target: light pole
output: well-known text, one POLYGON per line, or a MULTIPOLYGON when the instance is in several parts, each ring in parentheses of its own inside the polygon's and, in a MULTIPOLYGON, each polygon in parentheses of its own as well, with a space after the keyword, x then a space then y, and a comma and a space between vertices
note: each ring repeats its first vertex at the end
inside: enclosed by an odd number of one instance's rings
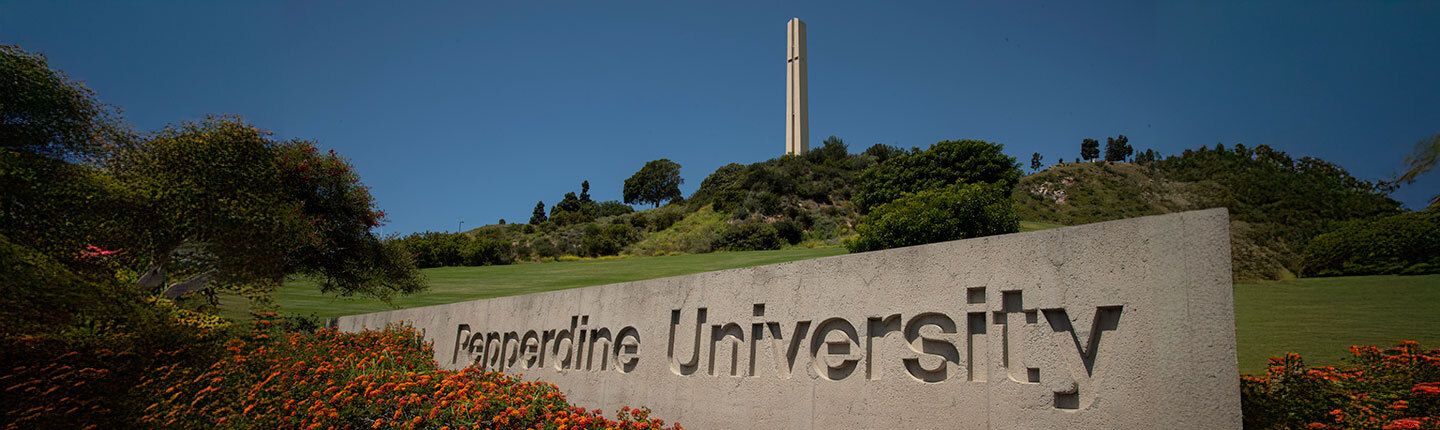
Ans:
POLYGON ((459 226, 457 229, 457 233, 462 232, 463 232, 463 227, 464 221, 462 220, 460 221, 459 222, 459 226))

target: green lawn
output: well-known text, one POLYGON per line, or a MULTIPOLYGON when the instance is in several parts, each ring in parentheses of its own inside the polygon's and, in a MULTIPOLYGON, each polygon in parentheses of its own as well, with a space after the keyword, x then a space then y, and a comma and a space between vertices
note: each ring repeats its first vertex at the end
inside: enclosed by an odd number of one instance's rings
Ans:
POLYGON ((1400 340, 1415 340, 1428 347, 1440 348, 1440 275, 1422 276, 1375 276, 1320 278, 1240 284, 1235 285, 1235 308, 1239 366, 1241 373, 1256 374, 1264 372, 1269 357, 1291 352, 1299 353, 1308 365, 1341 365, 1350 345, 1389 346, 1400 340))
MULTIPOLYGON (((395 305, 403 308, 443 304, 479 299, 657 278, 823 257, 843 254, 847 251, 839 246, 818 248, 795 248, 771 251, 726 252, 656 257, 644 257, 471 267, 442 267, 422 270, 430 285, 429 290, 421 294, 395 299, 395 305)), ((373 300, 345 299, 322 295, 314 285, 306 282, 294 282, 286 285, 273 296, 281 311, 293 315, 314 315, 328 317, 390 310, 386 304, 373 300)), ((228 309, 243 308, 238 302, 228 309)))
MULTIPOLYGON (((1309 365, 1340 364, 1351 344, 1390 345, 1401 339, 1416 340, 1425 345, 1440 347, 1440 275, 1316 278, 1235 285, 1236 325, 1240 372, 1257 373, 1264 371, 1267 357, 1299 352, 1309 365)), ((822 248, 797 248, 774 251, 735 252, 475 267, 449 267, 423 270, 430 283, 430 290, 422 294, 396 299, 398 307, 412 307, 655 278, 845 254, 843 247, 822 248)), ((328 317, 388 310, 389 306, 374 300, 344 299, 321 295, 314 286, 304 282, 289 283, 273 296, 284 313, 328 317)), ((230 316, 243 315, 244 304, 232 299, 230 316)), ((1049 225, 1029 225, 1026 229, 1044 229, 1049 225)))
POLYGON ((1065 226, 1058 224, 1034 221, 1020 221, 1020 231, 1022 232, 1051 229, 1065 226))

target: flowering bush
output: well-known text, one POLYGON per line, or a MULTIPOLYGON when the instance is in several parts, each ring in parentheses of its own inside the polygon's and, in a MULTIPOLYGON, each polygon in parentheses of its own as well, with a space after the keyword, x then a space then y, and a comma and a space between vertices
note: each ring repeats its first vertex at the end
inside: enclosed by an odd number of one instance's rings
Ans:
POLYGON ((621 409, 612 420, 601 416, 599 411, 570 406, 555 385, 472 368, 461 371, 438 370, 431 348, 412 327, 391 325, 383 329, 348 334, 326 329, 312 334, 284 334, 272 328, 269 319, 256 322, 262 328, 248 336, 225 343, 226 355, 209 367, 173 367, 159 369, 138 387, 138 393, 156 401, 145 408, 140 419, 145 426, 173 428, 246 428, 339 429, 352 428, 447 429, 664 429, 663 421, 648 416, 648 410, 621 409))
POLYGON ((1440 349, 1423 350, 1417 342, 1405 341, 1392 348, 1383 350, 1372 346, 1351 346, 1353 365, 1343 368, 1325 366, 1306 368, 1298 354, 1272 358, 1265 376, 1241 376, 1243 414, 1246 428, 1377 429, 1440 429, 1440 349))

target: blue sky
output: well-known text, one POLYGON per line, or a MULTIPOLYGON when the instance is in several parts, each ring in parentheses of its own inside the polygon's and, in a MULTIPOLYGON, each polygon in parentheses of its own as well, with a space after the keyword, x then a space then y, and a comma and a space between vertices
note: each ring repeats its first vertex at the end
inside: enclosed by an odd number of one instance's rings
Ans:
MULTIPOLYGON (((666 157, 681 164, 687 196, 714 169, 729 162, 753 163, 784 153, 785 21, 795 16, 808 22, 811 146, 832 134, 843 138, 855 153, 874 143, 924 147, 939 140, 969 138, 998 142, 1027 164, 1032 151, 1051 161, 1077 158, 1080 140, 1125 134, 1134 146, 1172 154, 1202 145, 1262 144, 1339 163, 1360 178, 1375 180, 1393 176, 1416 141, 1440 132, 1440 30, 1440 2, 980 2, 474 2, 414 5, 344 2, 60 2, 0 1, 0 42, 47 54, 52 64, 96 91, 142 131, 211 114, 237 114, 283 138, 311 138, 350 157, 391 220, 386 233, 454 230, 462 219, 467 228, 498 221, 526 222, 537 199, 551 204, 589 179, 595 199, 620 199, 623 180, 649 160, 666 157)), ((1440 190, 1440 172, 1394 195, 1414 209, 1440 190)))

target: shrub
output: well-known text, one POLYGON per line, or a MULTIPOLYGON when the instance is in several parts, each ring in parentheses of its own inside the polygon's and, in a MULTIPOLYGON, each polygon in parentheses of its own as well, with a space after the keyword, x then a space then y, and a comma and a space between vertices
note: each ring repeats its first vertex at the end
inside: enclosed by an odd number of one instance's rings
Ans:
POLYGON ((899 198, 905 193, 914 193, 943 187, 957 183, 990 183, 1000 185, 1007 195, 1019 179, 1021 171, 1015 159, 1003 153, 1003 145, 974 140, 940 141, 924 151, 894 157, 862 174, 855 190, 854 200, 861 214, 865 214, 876 207, 899 198))
POLYGON ((1351 346, 1352 364, 1343 368, 1323 366, 1307 369, 1297 353, 1271 358, 1268 370, 1264 376, 1241 376, 1242 411, 1245 428, 1268 429, 1310 428, 1317 429, 1440 429, 1440 349, 1423 349, 1416 342, 1404 341, 1394 348, 1384 350, 1371 346, 1351 346))
POLYGON ((655 216, 656 232, 650 235, 632 246, 629 252, 640 255, 663 255, 675 252, 696 253, 709 252, 713 250, 712 244, 715 239, 727 226, 725 220, 729 217, 706 207, 681 218, 665 229, 659 228, 672 216, 680 216, 679 212, 671 212, 669 208, 663 209, 655 216))
POLYGON ((610 216, 616 216, 628 214, 635 212, 632 207, 621 202, 612 200, 598 203, 595 207, 594 212, 594 217, 599 218, 610 216))
POLYGON ((413 328, 391 325, 383 329, 350 334, 324 329, 313 334, 284 334, 268 328, 269 321, 257 321, 262 330, 225 344, 229 353, 210 366, 161 368, 135 390, 153 402, 139 421, 149 427, 198 428, 478 428, 525 428, 630 429, 662 427, 664 422, 648 417, 648 411, 622 408, 611 421, 596 411, 570 406, 555 385, 538 381, 521 381, 504 374, 471 368, 460 371, 438 370, 433 349, 413 328))
POLYGON ((685 218, 685 214, 678 211, 662 211, 654 216, 651 226, 653 231, 662 231, 668 229, 676 223, 685 218))
POLYGON ((784 220, 772 224, 780 238, 792 245, 799 243, 801 240, 804 232, 799 222, 792 220, 784 220))
POLYGON ((907 193, 895 201, 881 205, 865 216, 856 228, 859 234, 845 242, 846 247, 853 253, 944 241, 1016 232, 1020 225, 1006 187, 999 184, 956 184, 946 187, 912 194, 907 193))
POLYGON ((510 242, 485 236, 475 237, 460 233, 422 232, 413 234, 397 240, 401 247, 415 256, 417 267, 424 268, 450 266, 476 266, 510 264, 513 259, 514 250, 510 242))
POLYGON ((1364 220, 1345 222, 1329 232, 1316 236, 1307 244, 1302 258, 1305 276, 1344 276, 1355 275, 1440 273, 1440 210, 1428 210, 1364 220))
POLYGON ((639 212, 623 219, 626 222, 635 228, 641 231, 647 230, 649 226, 650 220, 649 216, 643 212, 639 212))
POLYGON ((715 247, 733 251, 759 250, 772 250, 781 248, 781 239, 775 228, 767 224, 756 222, 751 222, 729 226, 715 242, 715 247))
POLYGON ((602 228, 594 224, 586 225, 582 242, 586 253, 590 256, 617 255, 626 246, 638 239, 638 234, 627 224, 616 223, 602 228))

